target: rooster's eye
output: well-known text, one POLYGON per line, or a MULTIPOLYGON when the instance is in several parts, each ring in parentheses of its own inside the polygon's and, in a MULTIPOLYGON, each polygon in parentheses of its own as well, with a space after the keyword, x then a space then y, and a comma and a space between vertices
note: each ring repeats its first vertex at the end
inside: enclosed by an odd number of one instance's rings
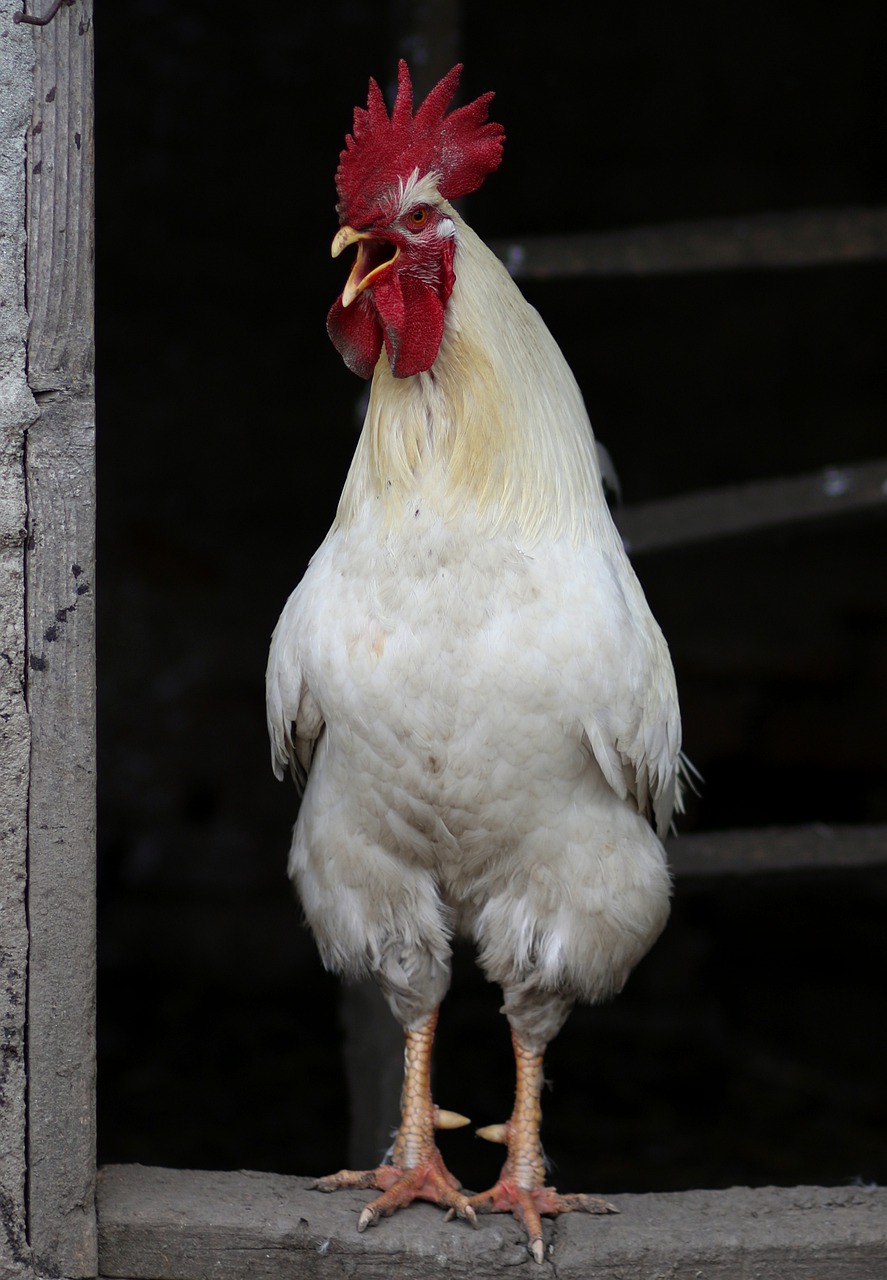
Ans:
POLYGON ((409 216, 411 224, 417 228, 425 224, 428 217, 428 212, 426 208, 419 207, 412 210, 409 216))

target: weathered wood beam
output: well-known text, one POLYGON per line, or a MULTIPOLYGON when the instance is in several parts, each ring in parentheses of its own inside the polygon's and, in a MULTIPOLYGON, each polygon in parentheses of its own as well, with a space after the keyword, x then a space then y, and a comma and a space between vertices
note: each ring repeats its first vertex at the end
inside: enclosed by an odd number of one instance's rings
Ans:
POLYGON ((685 835, 665 841, 670 865, 676 876, 709 876, 823 869, 835 870, 887 865, 887 825, 828 826, 821 823, 685 835))
POLYGON ((750 533, 773 527, 865 510, 887 511, 887 458, 869 462, 830 467, 815 473, 764 480, 736 486, 716 488, 623 508, 616 513, 616 521, 630 555, 634 556, 725 536, 750 533))
POLYGON ((30 739, 28 710, 25 696, 26 664, 24 550, 27 523, 24 472, 24 448, 27 431, 38 415, 26 378, 26 344, 28 317, 25 308, 25 147, 32 100, 32 53, 30 37, 17 39, 18 31, 9 21, 9 5, 0 18, 0 1213, 0 1276, 14 1275, 30 1261, 26 1227, 26 1068, 25 1029, 28 941, 26 904, 28 775, 30 739))
MULTIPOLYGON (((102 1171, 99 1187, 100 1275, 138 1280, 292 1280, 293 1276, 326 1280, 425 1279, 441 1275, 476 1280, 535 1274, 519 1229, 509 1216, 482 1217, 476 1232, 461 1222, 446 1223, 440 1210, 419 1202, 359 1236, 355 1228, 358 1211, 373 1193, 342 1192, 326 1196, 311 1190, 308 1179, 256 1173, 202 1173, 118 1165, 102 1171)), ((614 1196, 621 1213, 600 1218, 575 1213, 544 1224, 550 1262, 560 1280, 645 1280, 661 1275, 726 1280, 768 1275, 795 1280, 882 1280, 887 1266, 887 1190, 876 1188, 769 1188, 614 1196)))
POLYGON ((759 268, 786 268, 887 259, 887 207, 849 207, 841 209, 818 209, 683 222, 600 233, 531 236, 491 242, 491 246, 517 280, 544 280, 596 276, 636 276, 759 268))
POLYGON ((96 1275, 95 1168, 95 670, 94 597, 93 185, 92 0, 79 0, 75 7, 63 6, 47 27, 16 27, 17 37, 28 41, 35 64, 35 106, 28 146, 28 222, 29 382, 41 412, 28 434, 25 457, 28 498, 27 587, 28 670, 27 693, 32 729, 29 829, 28 1139, 29 1233, 35 1268, 40 1274, 83 1277, 96 1275))

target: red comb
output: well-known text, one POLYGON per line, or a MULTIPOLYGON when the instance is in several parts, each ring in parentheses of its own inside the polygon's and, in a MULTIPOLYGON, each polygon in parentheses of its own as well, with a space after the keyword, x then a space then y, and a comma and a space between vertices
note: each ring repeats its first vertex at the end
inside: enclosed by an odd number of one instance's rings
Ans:
POLYGON ((367 109, 355 108, 352 134, 347 135, 336 175, 339 219, 361 229, 376 219, 385 196, 418 170, 420 177, 432 171, 439 175, 438 189, 445 199, 454 200, 476 190, 501 161, 504 132, 502 126, 487 120, 492 91, 446 115, 447 109, 457 89, 462 66, 458 63, 432 90, 413 114, 413 90, 407 62, 400 60, 398 70, 398 93, 389 119, 379 84, 370 79, 367 109))

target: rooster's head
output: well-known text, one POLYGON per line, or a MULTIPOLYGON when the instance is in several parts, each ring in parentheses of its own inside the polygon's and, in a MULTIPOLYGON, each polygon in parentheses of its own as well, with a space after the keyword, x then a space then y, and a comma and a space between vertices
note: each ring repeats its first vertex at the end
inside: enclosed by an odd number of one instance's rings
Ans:
POLYGON ((455 228, 448 202, 475 191, 500 162, 504 134, 501 126, 487 120, 491 92, 446 115, 457 86, 462 66, 457 65, 440 81, 414 113, 411 78, 405 61, 399 63, 397 96, 389 118, 378 83, 370 81, 367 109, 355 108, 353 131, 346 139, 336 176, 340 229, 331 245, 334 258, 350 245, 357 244, 357 256, 343 292, 330 311, 326 325, 332 341, 350 369, 364 378, 371 377, 384 342, 392 373, 403 378, 429 369, 436 359, 444 328, 444 312, 454 284, 455 228))

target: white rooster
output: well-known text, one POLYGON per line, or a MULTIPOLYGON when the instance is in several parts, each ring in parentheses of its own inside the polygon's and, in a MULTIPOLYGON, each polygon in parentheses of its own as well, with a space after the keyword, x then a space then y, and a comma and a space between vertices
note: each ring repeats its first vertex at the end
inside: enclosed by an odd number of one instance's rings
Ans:
POLYGON ((374 977, 406 1034, 401 1124, 387 1162, 372 1171, 342 1171, 318 1181, 319 1188, 371 1187, 382 1193, 359 1214, 359 1230, 419 1197, 473 1222, 480 1212, 511 1211, 523 1225, 535 1260, 544 1259, 540 1215, 613 1207, 588 1195, 561 1195, 546 1184, 539 1133, 544 1051, 577 1000, 598 1002, 617 992, 666 924, 671 886, 661 840, 680 801, 680 719, 670 654, 622 547, 604 499, 593 437, 578 386, 552 336, 501 265, 450 204, 475 189, 500 162, 503 131, 486 117, 491 93, 447 115, 461 68, 453 68, 414 113, 409 71, 401 62, 397 98, 390 117, 375 81, 346 141, 336 177, 340 223, 332 255, 356 245, 356 262, 328 320, 329 335, 351 370, 373 380, 367 415, 332 528, 284 609, 272 639, 267 675, 267 709, 275 773, 291 770, 303 794, 288 865, 325 965, 343 975, 374 977), (484 974, 502 987, 516 1058, 516 1097, 511 1119, 480 1132, 508 1145, 502 1175, 489 1191, 468 1195, 442 1162, 433 1131, 468 1121, 434 1107, 429 1064, 438 1009, 450 982, 452 937, 473 938, 484 974))

